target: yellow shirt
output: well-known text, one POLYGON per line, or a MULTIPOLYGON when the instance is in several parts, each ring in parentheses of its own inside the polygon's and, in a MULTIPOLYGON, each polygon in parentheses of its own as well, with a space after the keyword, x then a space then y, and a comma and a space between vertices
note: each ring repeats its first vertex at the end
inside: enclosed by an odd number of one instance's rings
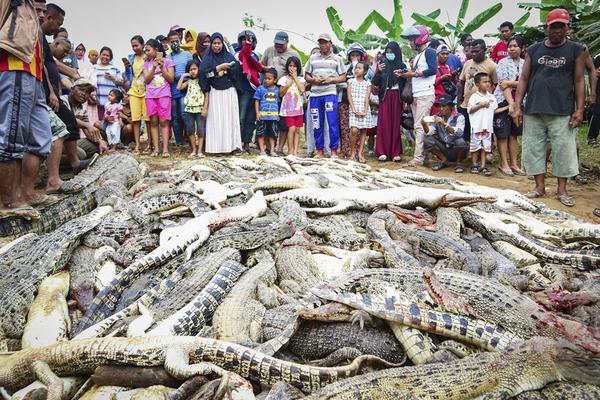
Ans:
POLYGON ((134 57, 132 68, 133 73, 131 86, 128 94, 137 97, 145 97, 145 83, 142 71, 144 63, 145 62, 143 58, 134 57))

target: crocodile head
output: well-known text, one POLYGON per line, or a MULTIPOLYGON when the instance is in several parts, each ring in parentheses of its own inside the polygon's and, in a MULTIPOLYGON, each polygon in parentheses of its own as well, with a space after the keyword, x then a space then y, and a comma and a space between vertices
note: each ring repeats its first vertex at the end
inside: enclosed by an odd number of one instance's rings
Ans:
POLYGON ((442 207, 454 207, 456 208, 470 205, 472 204, 481 202, 492 203, 496 202, 497 200, 496 196, 490 195, 477 195, 465 193, 457 192, 450 192, 444 195, 439 206, 442 207))
POLYGON ((600 355, 584 350, 580 347, 561 339, 557 342, 550 342, 555 344, 550 350, 554 360, 556 368, 561 377, 565 379, 572 379, 581 382, 596 385, 600 385, 600 355))

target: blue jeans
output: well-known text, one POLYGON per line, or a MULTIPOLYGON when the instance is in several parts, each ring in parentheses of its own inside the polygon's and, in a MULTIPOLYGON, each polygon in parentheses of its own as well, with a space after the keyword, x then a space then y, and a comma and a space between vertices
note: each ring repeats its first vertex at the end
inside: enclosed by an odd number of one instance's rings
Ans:
POLYGON ((314 95, 309 98, 310 104, 309 111, 313 126, 314 132, 316 149, 319 151, 323 151, 325 146, 324 139, 324 123, 326 122, 329 129, 329 135, 330 147, 332 151, 336 151, 339 144, 338 102, 336 93, 331 95, 319 96, 315 97, 314 95))
POLYGON ((254 91, 249 91, 244 90, 238 95, 239 113, 241 137, 243 144, 251 143, 254 131, 256 127, 256 115, 255 108, 254 91))
POLYGON ((183 115, 185 107, 184 97, 176 98, 177 99, 172 98, 171 103, 171 120, 172 128, 175 139, 177 145, 181 145, 183 141, 184 124, 183 115))

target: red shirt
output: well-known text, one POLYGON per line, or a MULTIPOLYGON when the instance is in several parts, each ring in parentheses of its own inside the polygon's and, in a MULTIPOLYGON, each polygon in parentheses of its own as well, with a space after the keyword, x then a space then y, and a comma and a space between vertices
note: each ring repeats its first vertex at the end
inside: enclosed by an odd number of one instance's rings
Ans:
POLYGON ((38 39, 35 46, 34 55, 32 61, 29 63, 24 62, 10 53, 0 48, 0 71, 21 71, 28 72, 38 80, 42 82, 42 76, 43 66, 41 45, 39 39, 38 39))
MULTIPOLYGON (((443 65, 439 64, 437 66, 437 70, 435 82, 435 89, 434 93, 437 99, 440 94, 446 94, 446 90, 444 88, 441 83, 441 76, 444 75, 450 74, 454 71, 446 64, 443 65)), ((451 82, 455 84, 457 83, 457 77, 453 74, 451 78, 451 82)))
POLYGON ((496 64, 501 60, 504 58, 508 57, 508 45, 505 41, 500 41, 494 46, 490 55, 490 57, 496 64))

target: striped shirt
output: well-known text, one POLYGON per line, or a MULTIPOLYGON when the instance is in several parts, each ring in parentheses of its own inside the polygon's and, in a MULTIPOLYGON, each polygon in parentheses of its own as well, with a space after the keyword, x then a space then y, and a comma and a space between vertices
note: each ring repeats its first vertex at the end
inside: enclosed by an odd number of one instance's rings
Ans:
POLYGON ((96 73, 96 82, 97 90, 96 94, 98 101, 99 105, 103 106, 107 103, 108 99, 108 95, 112 89, 118 89, 117 85, 112 81, 104 77, 107 72, 109 73, 118 79, 122 79, 122 75, 119 69, 115 66, 111 64, 105 66, 100 64, 94 65, 94 69, 96 73))
POLYGON ((28 64, 10 53, 0 48, 0 71, 21 71, 28 72, 38 80, 42 81, 43 66, 41 45, 39 39, 36 42, 34 54, 32 61, 28 64))

